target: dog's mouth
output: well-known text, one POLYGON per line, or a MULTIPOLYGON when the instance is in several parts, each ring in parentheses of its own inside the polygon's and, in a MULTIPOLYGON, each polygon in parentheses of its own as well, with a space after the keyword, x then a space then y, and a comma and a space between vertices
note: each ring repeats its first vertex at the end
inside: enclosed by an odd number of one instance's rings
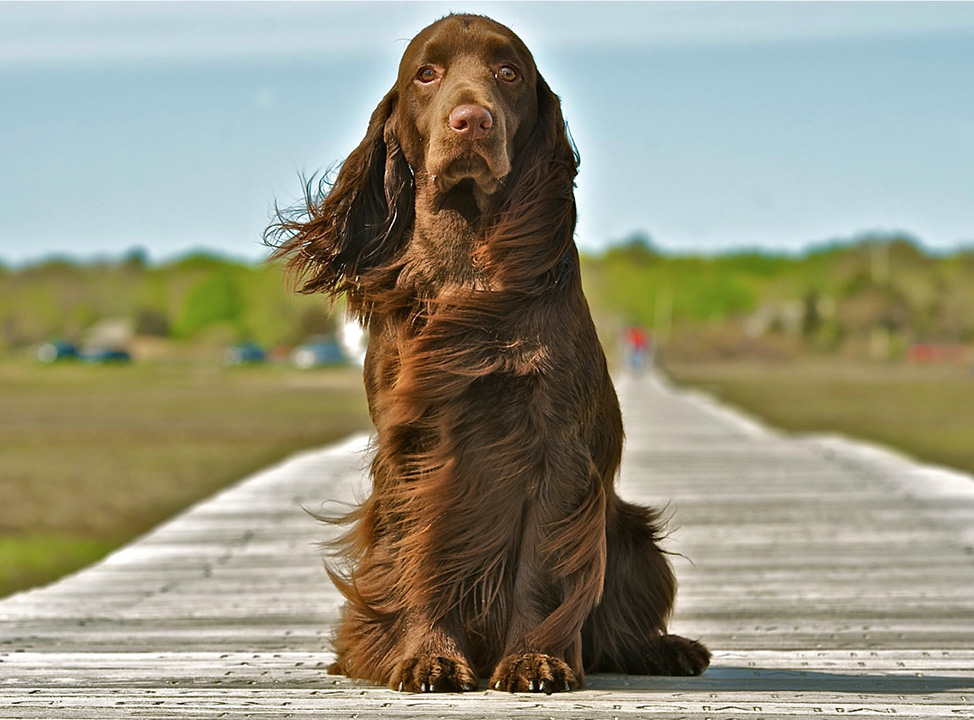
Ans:
POLYGON ((471 178, 462 178, 454 184, 447 190, 438 193, 433 207, 436 212, 445 211, 451 211, 459 214, 469 222, 474 222, 483 212, 489 200, 489 195, 482 192, 476 182, 471 178))
POLYGON ((501 187, 503 179, 509 171, 509 164, 505 158, 496 158, 491 154, 473 149, 468 149, 447 162, 436 172, 431 175, 439 195, 446 195, 460 184, 468 185, 472 183, 480 194, 491 195, 501 187))

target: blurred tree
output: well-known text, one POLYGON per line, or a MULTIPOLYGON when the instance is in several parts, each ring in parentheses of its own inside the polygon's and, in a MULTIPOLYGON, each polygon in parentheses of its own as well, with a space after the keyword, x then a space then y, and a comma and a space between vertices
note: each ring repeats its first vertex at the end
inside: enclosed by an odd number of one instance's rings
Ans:
POLYGON ((336 332, 338 321, 336 315, 328 310, 327 306, 322 304, 305 308, 300 315, 299 330, 301 336, 298 340, 311 336, 325 334, 332 334, 336 332))
MULTIPOLYGON (((798 257, 750 251, 713 256, 663 254, 646 233, 634 233, 599 256, 583 255, 581 261, 585 290, 603 341, 611 351, 623 326, 636 324, 682 338, 683 346, 735 348, 743 341, 791 342, 791 331, 808 339, 803 348, 832 352, 887 340, 890 348, 910 342, 974 342, 974 248, 943 255, 929 253, 911 237, 894 234, 819 246, 798 257), (791 307, 798 307, 794 329, 778 337, 749 335, 742 340, 745 322, 791 307), (684 340, 695 332, 703 339, 695 345, 684 340)), ((150 265, 144 253, 135 250, 117 261, 82 264, 56 258, 30 267, 0 270, 0 342, 9 349, 63 336, 79 337, 94 323, 109 318, 133 319, 139 332, 213 343, 247 337, 263 345, 294 344, 311 335, 333 332, 341 318, 341 303, 333 310, 322 296, 298 296, 289 290, 279 264, 248 265, 200 253, 163 265, 150 265)))
POLYGON ((230 268, 224 268, 204 276, 188 293, 179 316, 174 327, 174 334, 182 338, 190 338, 202 329, 214 324, 226 324, 243 332, 240 321, 244 306, 241 292, 234 273, 230 268))
POLYGON ((644 232, 635 232, 619 243, 611 243, 604 257, 608 263, 621 262, 637 265, 647 265, 662 258, 660 252, 655 248, 649 235, 644 232))
POLYGON ((801 330, 804 337, 809 338, 814 337, 819 331, 822 324, 822 318, 820 308, 820 295, 817 289, 811 287, 805 294, 802 301, 803 307, 801 330))
POLYGON ((170 324, 169 319, 165 313, 159 310, 148 307, 142 307, 137 312, 135 318, 135 333, 138 335, 144 335, 160 337, 168 337, 170 334, 170 324))
POLYGON ((147 250, 143 247, 139 246, 135 246, 128 251, 124 256, 121 263, 123 269, 129 271, 143 271, 149 266, 149 258, 147 250))

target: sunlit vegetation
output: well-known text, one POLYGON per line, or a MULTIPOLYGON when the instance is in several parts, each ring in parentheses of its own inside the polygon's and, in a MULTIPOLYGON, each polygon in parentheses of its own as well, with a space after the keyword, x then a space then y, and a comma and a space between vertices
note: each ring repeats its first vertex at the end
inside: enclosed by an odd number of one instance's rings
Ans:
MULTIPOLYGON (((322 444, 370 426, 357 368, 302 373, 281 363, 242 368, 222 367, 221 350, 232 343, 253 342, 284 360, 288 349, 310 336, 335 332, 339 316, 322 298, 294 295, 277 265, 249 265, 200 254, 165 264, 151 264, 137 251, 118 261, 84 264, 55 259, 22 269, 0 268, 0 546, 0 594, 43 582, 83 565, 213 491, 296 450, 322 444), (110 367, 71 362, 43 366, 33 357, 36 344, 59 339, 84 346, 109 327, 131 349, 134 363, 110 367)), ((607 352, 616 362, 623 329, 637 324, 648 332, 663 368, 678 381, 704 388, 778 426, 794 431, 839 431, 898 447, 926 460, 974 472, 974 248, 935 255, 907 236, 871 237, 819 247, 797 256, 744 251, 711 257, 665 254, 645 236, 637 236, 581 260, 586 292, 607 352)))

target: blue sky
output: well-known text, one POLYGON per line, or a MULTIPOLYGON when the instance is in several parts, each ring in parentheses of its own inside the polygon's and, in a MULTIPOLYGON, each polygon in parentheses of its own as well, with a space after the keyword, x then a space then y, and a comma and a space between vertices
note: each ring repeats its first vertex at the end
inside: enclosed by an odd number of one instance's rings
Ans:
POLYGON ((323 170, 341 160, 360 140, 370 111, 390 85, 407 38, 450 10, 482 12, 513 27, 533 50, 541 71, 559 95, 583 161, 578 182, 580 247, 593 251, 637 231, 648 233, 664 250, 705 252, 744 247, 793 252, 814 243, 876 231, 907 231, 936 250, 974 241, 974 3, 594 3, 580 2, 222 3, 0 3, 0 262, 19 265, 53 254, 87 257, 119 254, 140 245, 157 261, 199 248, 256 260, 267 254, 258 240, 275 201, 287 205, 300 195, 299 174, 323 170))

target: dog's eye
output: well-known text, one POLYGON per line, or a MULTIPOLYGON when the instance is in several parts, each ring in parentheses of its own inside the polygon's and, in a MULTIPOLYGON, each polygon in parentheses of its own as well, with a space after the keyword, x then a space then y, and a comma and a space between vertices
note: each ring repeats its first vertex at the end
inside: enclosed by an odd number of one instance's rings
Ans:
POLYGON ((499 68, 496 74, 497 77, 506 82, 513 82, 517 80, 519 76, 516 69, 508 65, 504 65, 499 68))
POLYGON ((425 66, 420 68, 417 74, 416 79, 423 84, 427 84, 432 82, 437 79, 437 72, 432 66, 425 66))

